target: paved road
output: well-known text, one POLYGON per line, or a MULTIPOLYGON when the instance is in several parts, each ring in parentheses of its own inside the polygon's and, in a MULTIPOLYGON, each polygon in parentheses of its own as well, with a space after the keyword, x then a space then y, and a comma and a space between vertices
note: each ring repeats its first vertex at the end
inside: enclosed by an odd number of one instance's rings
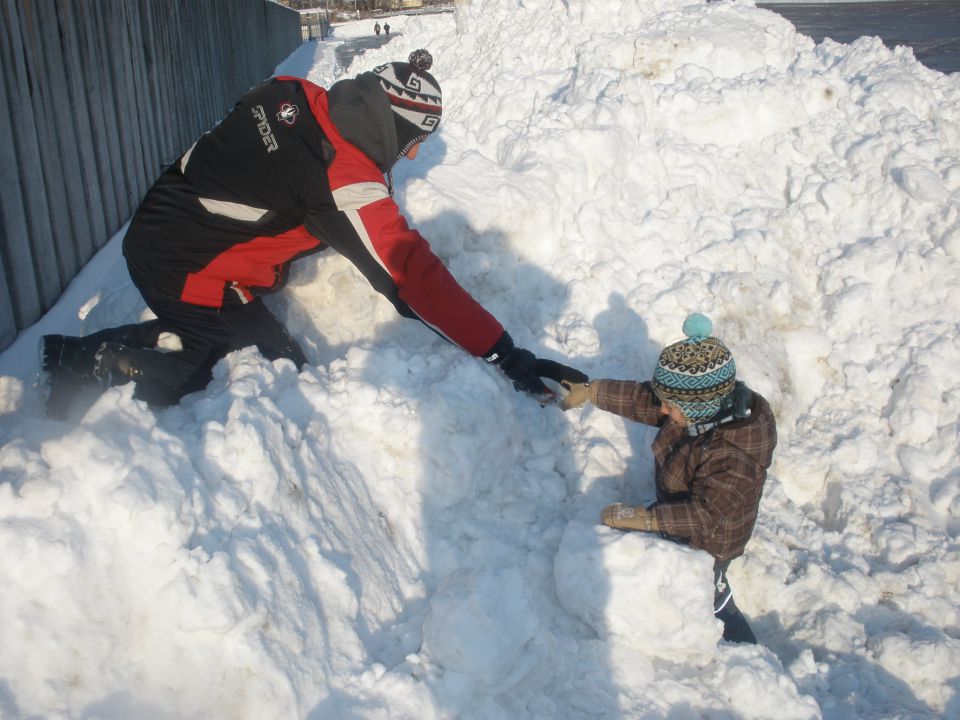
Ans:
POLYGON ((907 45, 913 47, 915 57, 930 68, 946 73, 960 72, 960 3, 956 0, 914 0, 909 2, 834 3, 828 4, 795 4, 757 3, 762 7, 778 12, 792 22, 799 31, 810 36, 818 43, 826 36, 840 42, 848 43, 864 35, 880 37, 888 47, 907 45))
POLYGON ((365 36, 346 40, 335 48, 335 52, 337 60, 341 67, 345 69, 349 67, 355 56, 367 50, 379 47, 387 43, 391 39, 399 35, 399 33, 393 32, 389 35, 384 34, 365 36))

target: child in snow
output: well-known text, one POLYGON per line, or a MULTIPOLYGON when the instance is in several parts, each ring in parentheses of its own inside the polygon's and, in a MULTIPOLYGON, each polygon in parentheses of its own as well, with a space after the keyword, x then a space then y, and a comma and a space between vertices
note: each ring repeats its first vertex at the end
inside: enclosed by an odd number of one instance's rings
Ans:
POLYGON ((664 537, 709 552, 714 558, 715 614, 724 624, 725 641, 756 643, 755 636, 734 602, 726 571, 731 561, 742 554, 754 528, 765 478, 777 440, 775 420, 767 400, 736 379, 735 362, 728 348, 712 335, 712 322, 697 312, 686 319, 682 328, 687 338, 663 349, 651 382, 602 380, 580 383, 563 382, 569 391, 561 406, 566 410, 590 402, 602 409, 660 429, 653 443, 657 501, 648 507, 613 504, 603 510, 601 521, 612 528, 660 533, 664 537))
POLYGON ((307 360, 299 344, 258 296, 282 288, 293 260, 331 248, 348 258, 378 292, 386 296, 401 315, 419 320, 451 342, 502 370, 517 389, 548 400, 552 395, 535 372, 536 357, 515 345, 499 321, 459 285, 418 232, 408 227, 392 197, 391 168, 401 158, 415 159, 419 146, 437 129, 442 113, 441 89, 429 71, 433 60, 427 50, 415 50, 406 62, 385 63, 352 79, 341 80, 327 90, 297 77, 274 77, 246 94, 220 124, 202 136, 153 184, 134 215, 122 245, 130 276, 158 320, 104 330, 86 337, 44 336, 41 357, 50 388, 46 409, 52 417, 66 417, 74 398, 85 388, 136 382, 135 396, 156 405, 168 405, 208 384, 214 364, 231 351, 255 344, 268 359, 288 358, 300 368, 307 360), (177 335, 183 348, 166 353, 155 347, 164 332, 177 335))

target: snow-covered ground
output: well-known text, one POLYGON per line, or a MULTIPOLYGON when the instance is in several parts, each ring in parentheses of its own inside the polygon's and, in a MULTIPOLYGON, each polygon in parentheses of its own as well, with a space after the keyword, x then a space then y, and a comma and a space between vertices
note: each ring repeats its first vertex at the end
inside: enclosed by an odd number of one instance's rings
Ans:
MULTIPOLYGON (((393 311, 342 258, 325 256, 300 262, 288 291, 271 299, 312 358, 303 372, 248 350, 227 357, 207 390, 157 414, 131 398, 131 386, 112 389, 71 423, 44 419, 35 383, 37 339, 44 332, 83 333, 144 316, 113 239, 53 310, 0 358, 0 718, 462 718, 466 720, 628 718, 940 718, 960 715, 960 463, 957 458, 960 403, 960 78, 925 69, 904 49, 888 51, 878 39, 816 45, 779 16, 744 2, 653 0, 477 0, 457 14, 391 19, 397 39, 355 61, 349 75, 427 46, 444 89, 445 115, 439 134, 396 170, 397 200, 459 279, 526 346, 600 377, 647 378, 662 346, 677 339, 686 313, 705 311, 734 353, 741 377, 772 401, 781 435, 753 540, 730 572, 737 599, 763 644, 753 647, 724 644, 711 612, 710 558, 648 535, 621 533, 596 524, 605 503, 651 499, 651 431, 590 408, 565 414, 514 393, 501 375, 393 311)), ((332 42, 305 45, 277 69, 328 84, 338 78, 332 42)), ((335 39, 371 32, 364 22, 335 28, 335 39)))

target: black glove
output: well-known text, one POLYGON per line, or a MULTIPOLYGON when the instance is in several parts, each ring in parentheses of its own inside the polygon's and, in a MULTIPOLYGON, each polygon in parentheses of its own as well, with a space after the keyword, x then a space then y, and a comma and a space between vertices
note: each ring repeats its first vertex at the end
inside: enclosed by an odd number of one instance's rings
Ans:
POLYGON ((531 351, 520 348, 513 348, 503 359, 500 363, 500 368, 508 378, 512 380, 515 390, 539 396, 552 395, 552 391, 550 391, 535 372, 536 358, 531 351))
POLYGON ((548 389, 537 374, 536 369, 537 358, 528 350, 515 347, 509 334, 505 331, 492 349, 483 357, 487 362, 498 365, 502 372, 512 381, 515 390, 537 396, 542 404, 548 404, 554 400, 554 393, 548 389))
POLYGON ((587 375, 581 371, 571 367, 552 360, 540 359, 536 359, 534 367, 534 373, 540 377, 546 377, 567 388, 570 384, 580 384, 587 383, 589 379, 587 375))

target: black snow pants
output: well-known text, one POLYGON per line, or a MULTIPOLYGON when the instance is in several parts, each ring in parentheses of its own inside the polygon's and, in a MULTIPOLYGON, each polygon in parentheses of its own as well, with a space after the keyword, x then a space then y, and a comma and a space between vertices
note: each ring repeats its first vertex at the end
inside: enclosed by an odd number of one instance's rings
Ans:
POLYGON ((726 576, 726 571, 731 561, 714 560, 714 585, 715 589, 714 610, 714 615, 724 623, 723 639, 731 642, 757 644, 757 640, 746 619, 736 605, 733 597, 732 590, 726 576))
MULTIPOLYGON (((102 332, 104 340, 121 344, 119 351, 136 384, 134 396, 153 405, 162 406, 175 404, 185 395, 204 388, 210 382, 214 365, 229 352, 253 345, 269 360, 284 358, 291 359, 300 370, 307 360, 301 346, 259 298, 243 305, 222 309, 202 307, 152 293, 140 287, 146 303, 157 316, 157 320, 135 326, 128 326, 102 332), (161 332, 175 333, 179 338, 183 349, 172 351, 164 351, 153 348, 161 332)), ((125 382, 130 378, 116 373, 113 382, 125 382)))

